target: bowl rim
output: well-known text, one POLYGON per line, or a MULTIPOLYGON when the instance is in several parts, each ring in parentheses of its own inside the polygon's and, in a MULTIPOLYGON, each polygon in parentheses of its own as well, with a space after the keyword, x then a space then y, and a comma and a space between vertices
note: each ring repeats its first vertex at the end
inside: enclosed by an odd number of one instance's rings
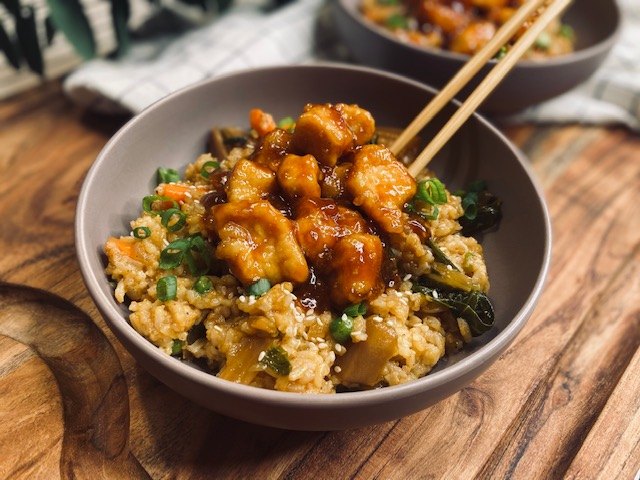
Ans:
MULTIPOLYGON (((607 37, 599 42, 568 54, 541 60, 519 60, 513 70, 523 68, 523 69, 549 67, 574 64, 599 55, 609 50, 616 42, 620 34, 622 25, 620 8, 616 0, 609 0, 614 10, 615 20, 615 28, 607 37)), ((366 20, 351 9, 347 4, 348 0, 336 0, 335 7, 340 9, 354 21, 372 33, 379 35, 402 48, 423 55, 440 57, 456 61, 467 62, 472 56, 441 49, 417 46, 409 43, 403 42, 382 27, 366 20)), ((498 60, 492 58, 487 65, 496 65, 498 60)))
POLYGON ((314 70, 318 69, 354 72, 386 78, 418 88, 432 95, 436 90, 419 82, 388 72, 366 67, 326 62, 314 64, 291 66, 276 66, 246 69, 210 78, 183 88, 157 101, 135 116, 119 129, 105 145, 88 171, 82 185, 76 209, 75 228, 76 253, 83 280, 95 304, 110 328, 123 344, 130 342, 148 359, 157 362, 159 366, 189 381, 218 391, 227 396, 287 407, 308 406, 317 409, 330 409, 346 404, 353 407, 377 404, 381 401, 412 397, 446 384, 490 364, 513 340, 531 314, 540 297, 548 272, 551 256, 551 223, 543 192, 524 155, 495 127, 483 117, 474 113, 474 117, 509 148, 526 173, 536 193, 536 200, 543 217, 545 240, 542 265, 533 288, 523 305, 503 330, 485 344, 455 364, 421 378, 398 385, 365 391, 347 392, 336 395, 273 391, 223 380, 210 373, 202 371, 164 353, 135 330, 116 305, 112 295, 104 292, 100 285, 108 279, 103 270, 96 272, 90 268, 90 259, 96 254, 90 247, 83 233, 86 229, 85 208, 90 198, 90 192, 99 181, 98 175, 99 171, 121 138, 132 128, 157 109, 178 100, 183 96, 200 89, 206 89, 211 84, 237 76, 280 70, 314 70))

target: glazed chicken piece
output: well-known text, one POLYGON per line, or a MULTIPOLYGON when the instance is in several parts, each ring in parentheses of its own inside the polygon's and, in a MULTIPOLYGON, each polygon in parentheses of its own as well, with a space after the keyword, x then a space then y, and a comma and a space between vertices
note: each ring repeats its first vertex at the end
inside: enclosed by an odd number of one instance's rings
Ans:
POLYGON ((235 166, 227 182, 227 197, 229 202, 236 202, 245 200, 252 201, 256 201, 260 200, 270 193, 277 187, 275 174, 270 170, 246 159, 241 159, 235 166))
POLYGON ((255 202, 244 200, 211 207, 212 226, 220 240, 215 253, 217 257, 228 262, 231 271, 243 284, 247 285, 265 277, 273 284, 288 281, 299 283, 306 280, 309 270, 301 248, 296 240, 293 223, 267 201, 255 202))
POLYGON ((356 105, 342 104, 337 104, 335 107, 340 113, 355 136, 356 145, 363 145, 369 142, 372 138, 375 132, 375 121, 370 112, 356 105))
POLYGON ((324 261, 329 260, 329 253, 339 238, 355 233, 362 233, 367 232, 367 223, 358 212, 339 205, 334 200, 323 198, 302 198, 299 203, 297 209, 296 231, 298 241, 307 257, 314 265, 321 265, 324 261))
POLYGON ((347 178, 346 185, 347 190, 353 197, 353 203, 357 206, 361 207, 364 212, 377 222, 384 231, 391 233, 402 233, 402 209, 405 203, 413 197, 416 191, 416 182, 408 171, 393 155, 386 147, 378 145, 365 145, 357 150, 353 155, 353 166, 347 178))
POLYGON ((467 0, 472 6, 484 9, 498 8, 502 8, 507 6, 510 2, 510 0, 467 0))
POLYGON ((289 153, 292 138, 292 134, 282 129, 276 129, 269 133, 263 138, 262 142, 254 154, 252 160, 259 164, 268 168, 274 172, 277 172, 279 166, 285 156, 289 153))
POLYGON ((451 51, 470 55, 475 53, 487 44, 495 34, 496 28, 494 24, 490 22, 472 22, 453 38, 450 47, 451 51))
POLYGON ((464 10, 451 8, 453 6, 446 5, 437 0, 424 0, 420 5, 417 14, 418 19, 422 23, 431 23, 437 25, 444 33, 451 34, 462 29, 470 22, 470 14, 464 10))
POLYGON ((332 300, 338 305, 345 305, 358 303, 378 293, 382 288, 381 271, 383 256, 383 248, 380 238, 374 235, 363 233, 355 233, 338 239, 333 248, 333 256, 331 264, 332 282, 331 288, 332 300))
POLYGON ((300 154, 312 154, 319 163, 329 166, 334 166, 340 156, 354 148, 355 136, 340 112, 330 105, 307 105, 304 111, 297 121, 291 145, 294 152, 300 154))
POLYGON ((277 180, 282 190, 290 197, 302 197, 306 196, 315 197, 319 197, 321 193, 319 182, 320 172, 317 161, 312 155, 299 156, 292 154, 287 154, 277 170, 277 180))
POLYGON ((335 199, 344 197, 346 188, 345 185, 347 176, 352 166, 352 164, 348 162, 342 162, 332 167, 325 167, 323 170, 323 175, 320 183, 321 189, 321 196, 327 198, 333 198, 335 199))

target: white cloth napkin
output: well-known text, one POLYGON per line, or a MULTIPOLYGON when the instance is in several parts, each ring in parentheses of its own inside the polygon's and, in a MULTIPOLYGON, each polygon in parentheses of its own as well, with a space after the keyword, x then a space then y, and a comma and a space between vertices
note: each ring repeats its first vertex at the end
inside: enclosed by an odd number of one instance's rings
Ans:
MULTIPOLYGON (((118 60, 93 60, 83 65, 67 78, 64 85, 67 94, 78 103, 103 111, 128 111, 137 113, 160 98, 189 84, 217 75, 251 67, 314 62, 319 59, 345 60, 345 51, 333 34, 323 7, 323 0, 298 0, 272 13, 265 13, 253 7, 240 4, 211 24, 175 38, 166 38, 137 44, 126 57, 118 60)), ((541 105, 531 108, 508 120, 519 122, 579 122, 597 124, 623 124, 640 131, 640 0, 618 0, 623 12, 623 26, 620 39, 603 66, 591 79, 574 90, 541 105)))

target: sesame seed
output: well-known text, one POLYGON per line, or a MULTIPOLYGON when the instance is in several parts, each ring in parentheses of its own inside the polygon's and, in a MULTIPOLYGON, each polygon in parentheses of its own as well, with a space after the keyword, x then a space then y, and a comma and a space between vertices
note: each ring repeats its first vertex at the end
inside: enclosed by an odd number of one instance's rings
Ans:
POLYGON ((433 290, 432 295, 434 299, 438 299, 439 296, 437 291, 435 290, 433 290))
POLYGON ((311 308, 307 310, 306 313, 307 316, 310 316, 314 314, 314 310, 315 309, 311 308))
POLYGON ((334 370, 336 373, 340 373, 342 370, 340 366, 336 366, 335 365, 334 370))
POLYGON ((348 316, 345 314, 343 314, 341 318, 341 319, 346 321, 347 319, 348 321, 348 316))
POLYGON ((192 198, 192 196, 190 192, 187 191, 184 193, 185 197, 190 198, 192 198))
POLYGON ((412 278, 412 274, 408 274, 404 276, 403 280, 406 281, 410 280, 412 278))
POLYGON ((266 352, 265 351, 261 351, 258 357, 258 361, 262 361, 266 354, 266 352))
POLYGON ((322 349, 326 349, 328 348, 328 344, 326 342, 322 342, 318 344, 318 348, 322 350, 322 349))
POLYGON ((317 325, 322 326, 322 322, 320 318, 319 317, 315 319, 317 320, 316 321, 317 325))
POLYGON ((246 301, 246 297, 243 295, 242 294, 239 298, 239 299, 241 302, 245 302, 246 301))
POLYGON ((213 327, 214 329, 215 330, 222 333, 223 332, 222 328, 218 325, 216 325, 213 327))
POLYGON ((380 323, 384 320, 383 319, 382 317, 378 315, 374 315, 372 318, 375 323, 380 323))
POLYGON ((391 320, 387 320, 386 323, 387 326, 392 327, 393 325, 393 321, 391 320))

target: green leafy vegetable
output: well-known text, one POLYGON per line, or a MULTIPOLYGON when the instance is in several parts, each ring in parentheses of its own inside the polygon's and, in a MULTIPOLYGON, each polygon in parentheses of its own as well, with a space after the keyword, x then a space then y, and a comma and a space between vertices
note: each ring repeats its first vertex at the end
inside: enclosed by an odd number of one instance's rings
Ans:
POLYGON ((462 231, 463 235, 470 235, 474 233, 487 230, 499 224, 502 217, 502 210, 501 212, 502 201, 497 197, 487 190, 486 182, 478 181, 469 185, 466 191, 456 192, 456 194, 462 198, 462 205, 465 212, 463 216, 458 220, 462 227, 462 231))
POLYGON ((256 297, 262 296, 264 294, 272 287, 268 279, 262 278, 251 285, 247 289, 247 293, 256 297))
POLYGON ((450 309, 454 316, 462 318, 468 323, 472 336, 479 336, 486 332, 493 326, 495 319, 494 310, 490 300, 484 293, 477 291, 466 292, 453 290, 449 291, 437 289, 422 285, 414 284, 414 290, 430 297, 431 301, 446 308, 450 309))
POLYGON ((353 319, 345 313, 340 317, 334 318, 330 324, 329 328, 332 336, 337 343, 343 344, 347 342, 350 338, 353 328, 353 319))
POLYGON ((535 47, 542 50, 548 50, 550 47, 552 42, 552 38, 548 32, 543 31, 538 37, 535 41, 535 47))
POLYGON ((287 353, 281 346, 274 346, 265 351, 259 360, 259 362, 270 374, 277 376, 287 376, 291 371, 291 364, 287 353))
POLYGON ((441 263, 445 265, 449 265, 457 271, 459 271, 458 267, 453 263, 435 243, 432 239, 427 239, 427 245, 431 250, 433 254, 436 261, 441 263))

